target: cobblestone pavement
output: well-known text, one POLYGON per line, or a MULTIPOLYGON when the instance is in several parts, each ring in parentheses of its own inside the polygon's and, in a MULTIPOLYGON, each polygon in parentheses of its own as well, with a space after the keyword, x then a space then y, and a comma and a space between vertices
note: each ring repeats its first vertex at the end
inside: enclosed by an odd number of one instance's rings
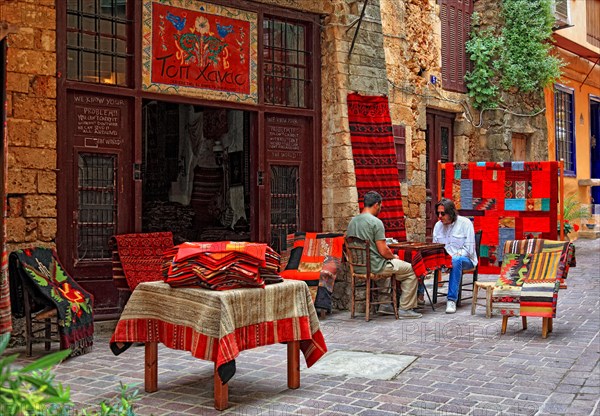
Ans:
MULTIPOLYGON (((326 317, 321 324, 330 351, 342 350, 415 355, 419 358, 391 381, 352 376, 329 376, 302 373, 300 390, 287 390, 286 347, 277 345, 242 352, 236 361, 237 371, 229 386, 230 408, 220 413, 213 409, 212 388, 213 364, 192 358, 189 353, 159 347, 159 391, 151 394, 143 392, 144 347, 134 347, 116 358, 108 348, 109 333, 98 335, 93 353, 66 361, 57 368, 58 380, 71 386, 72 398, 78 403, 93 403, 116 396, 119 381, 139 384, 141 399, 136 405, 136 415, 155 415, 338 415, 357 414, 366 416, 403 415, 600 415, 600 240, 577 240, 577 266, 569 272, 568 289, 559 291, 558 316, 547 339, 541 338, 541 318, 530 318, 527 331, 521 330, 519 318, 510 319, 507 334, 500 336, 501 317, 486 318, 482 306, 474 317, 470 313, 470 305, 463 304, 454 315, 446 315, 443 301, 434 313, 428 306, 421 320, 394 320, 392 316, 376 316, 368 324, 361 316, 351 320, 347 311, 340 311, 326 317)), ((495 280, 494 276, 484 276, 480 280, 495 280)), ((21 364, 30 361, 22 357, 21 364)), ((41 344, 36 355, 41 355, 41 344)))

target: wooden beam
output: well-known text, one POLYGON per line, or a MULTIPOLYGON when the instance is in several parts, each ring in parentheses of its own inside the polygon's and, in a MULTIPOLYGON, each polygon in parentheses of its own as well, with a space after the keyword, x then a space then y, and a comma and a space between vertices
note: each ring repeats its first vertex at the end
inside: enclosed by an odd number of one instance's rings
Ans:
POLYGON ((14 25, 7 23, 9 22, 0 21, 0 41, 1 41, 10 34, 12 33, 16 33, 18 28, 14 25))

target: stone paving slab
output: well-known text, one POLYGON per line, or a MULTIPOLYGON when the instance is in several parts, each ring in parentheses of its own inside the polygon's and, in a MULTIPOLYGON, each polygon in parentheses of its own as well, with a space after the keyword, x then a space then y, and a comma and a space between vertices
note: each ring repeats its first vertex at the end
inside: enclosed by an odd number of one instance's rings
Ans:
MULTIPOLYGON (((72 398, 81 406, 117 396, 118 381, 139 384, 141 399, 136 405, 136 415, 371 415, 375 416, 408 415, 599 415, 600 408, 600 240, 577 240, 575 244, 577 248, 577 267, 570 269, 567 289, 559 291, 558 315, 547 339, 541 339, 541 318, 529 318, 527 330, 523 331, 520 318, 510 319, 507 334, 500 335, 501 317, 486 318, 482 307, 473 317, 467 300, 454 315, 446 315, 444 300, 438 304, 435 313, 429 307, 423 308, 423 318, 409 321, 395 320, 391 315, 375 316, 369 323, 360 317, 351 320, 347 311, 334 312, 320 322, 330 352, 362 351, 371 353, 416 356, 416 360, 391 380, 378 380, 362 375, 327 375, 305 371, 301 372, 301 387, 297 390, 287 389, 286 348, 281 344, 242 352, 236 361, 237 371, 229 386, 230 408, 220 413, 213 409, 212 386, 213 363, 192 358, 188 352, 176 351, 159 346, 159 391, 151 394, 143 392, 144 347, 133 347, 118 357, 113 356, 108 347, 109 334, 98 334, 93 353, 67 360, 56 368, 57 380, 71 386, 72 398)), ((43 344, 34 347, 34 358, 43 355, 43 344)), ((21 349, 20 365, 31 362, 21 349)), ((495 280, 496 276, 482 275, 480 280, 495 280)))

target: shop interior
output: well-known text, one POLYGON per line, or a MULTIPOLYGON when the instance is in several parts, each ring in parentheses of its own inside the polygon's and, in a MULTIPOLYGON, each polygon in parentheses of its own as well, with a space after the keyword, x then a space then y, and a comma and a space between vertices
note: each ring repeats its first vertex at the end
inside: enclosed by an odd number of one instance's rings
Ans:
POLYGON ((249 132, 249 112, 148 100, 143 104, 143 154, 142 159, 143 203, 142 226, 143 232, 172 231, 176 245, 185 241, 250 241, 249 132))

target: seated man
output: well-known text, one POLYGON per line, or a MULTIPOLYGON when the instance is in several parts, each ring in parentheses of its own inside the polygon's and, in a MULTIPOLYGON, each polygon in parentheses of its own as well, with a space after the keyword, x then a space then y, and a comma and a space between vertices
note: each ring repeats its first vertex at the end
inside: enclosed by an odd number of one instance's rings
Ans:
MULTIPOLYGON (((348 225, 347 235, 369 241, 370 249, 371 272, 375 274, 395 274, 397 280, 401 282, 402 293, 400 299, 399 318, 419 318, 423 315, 412 310, 417 306, 417 289, 418 281, 410 263, 404 262, 391 252, 386 243, 384 223, 378 217, 382 207, 382 196, 374 191, 368 191, 364 197, 364 207, 361 213, 353 218, 348 225)), ((393 309, 386 310, 380 307, 380 312, 387 313, 393 313, 393 309)))
POLYGON ((433 236, 433 243, 445 243, 445 250, 452 258, 452 268, 449 275, 449 285, 448 289, 446 313, 451 314, 456 313, 456 302, 458 298, 463 269, 470 269, 474 268, 478 261, 476 252, 476 248, 474 228, 472 223, 468 218, 458 215, 453 201, 443 197, 435 206, 437 216, 440 220, 434 225, 433 236))

